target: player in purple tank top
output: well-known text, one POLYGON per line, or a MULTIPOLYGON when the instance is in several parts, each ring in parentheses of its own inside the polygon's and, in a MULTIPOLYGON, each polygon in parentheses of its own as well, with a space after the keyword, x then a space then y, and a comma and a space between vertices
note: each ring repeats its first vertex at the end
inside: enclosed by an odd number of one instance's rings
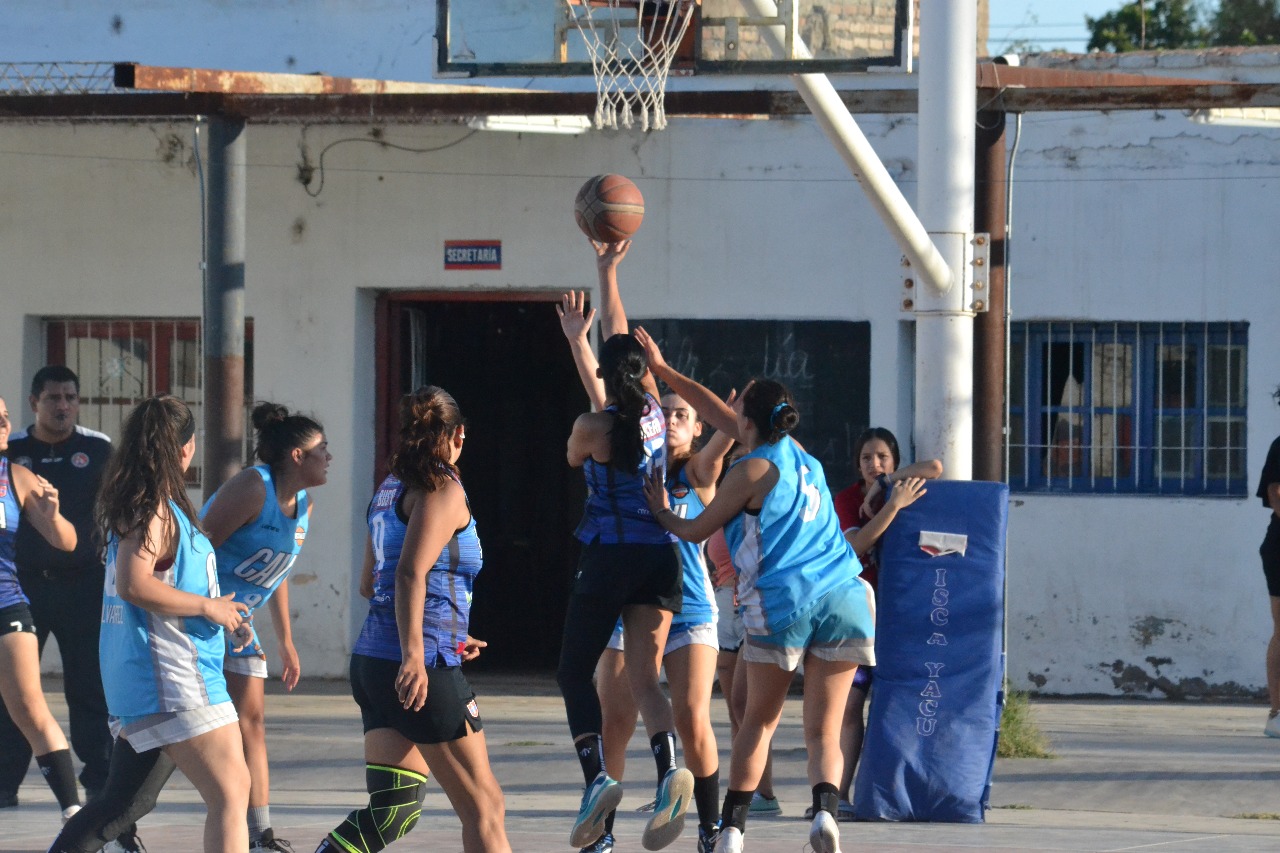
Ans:
MULTIPOLYGON (((74 527, 59 512, 58 491, 48 481, 0 455, 0 697, 35 754, 41 770, 57 798, 65 821, 79 808, 79 798, 67 739, 48 707, 41 688, 37 639, 27 600, 18 583, 14 556, 19 521, 31 524, 52 545, 67 552, 74 549, 78 540, 74 527)), ((0 398, 0 454, 8 449, 11 426, 6 404, 0 398)))

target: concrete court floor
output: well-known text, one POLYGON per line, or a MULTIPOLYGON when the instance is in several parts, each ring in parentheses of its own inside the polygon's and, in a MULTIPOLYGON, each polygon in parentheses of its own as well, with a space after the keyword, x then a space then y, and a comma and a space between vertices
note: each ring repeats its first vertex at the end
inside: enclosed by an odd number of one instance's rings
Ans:
MULTIPOLYGON (((1265 710, 1253 705, 1094 700, 1033 702, 1036 720, 1053 743, 1053 760, 999 760, 987 822, 979 825, 858 823, 841 825, 843 851, 1137 851, 1280 851, 1280 741, 1261 736, 1265 710)), ((562 705, 551 676, 477 674, 473 676, 493 765, 507 797, 507 828, 514 852, 568 851, 567 834, 580 795, 580 774, 568 740, 562 705)), ((291 695, 269 687, 268 722, 272 764, 272 816, 278 834, 306 853, 364 797, 359 714, 341 682, 309 681, 291 695)), ((807 823, 800 817, 810 799, 805 778, 798 698, 791 698, 775 743, 775 785, 785 813, 779 818, 758 818, 749 823, 746 849, 752 853, 800 853, 807 850, 807 823)), ((180 773, 170 782, 156 811, 141 823, 141 836, 150 853, 199 851, 204 806, 180 773)), ((0 851, 43 851, 56 832, 57 815, 52 796, 33 767, 21 791, 19 808, 0 810, 0 851)), ((460 827, 441 791, 433 785, 417 829, 389 850, 461 851, 460 827)), ((618 851, 638 851, 644 817, 632 810, 651 798, 653 769, 640 733, 632 743, 628 766, 638 783, 629 787, 617 822, 618 851)), ((727 715, 718 695, 712 708, 727 777, 727 715)), ((54 713, 66 721, 59 682, 47 684, 54 713)), ((692 853, 696 843, 692 822, 682 838, 667 849, 692 853)))

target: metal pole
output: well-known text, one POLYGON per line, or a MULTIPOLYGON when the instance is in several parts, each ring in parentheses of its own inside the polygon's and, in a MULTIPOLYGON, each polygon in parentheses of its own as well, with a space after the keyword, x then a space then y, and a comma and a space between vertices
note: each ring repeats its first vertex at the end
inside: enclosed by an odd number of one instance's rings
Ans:
POLYGON ((940 288, 927 279, 928 286, 916 287, 915 445, 918 457, 941 459, 948 479, 971 480, 973 444, 973 315, 969 307, 973 229, 976 89, 973 83, 976 64, 976 0, 920 0, 919 186, 917 204, 921 219, 950 269, 950 280, 940 288))
POLYGON ((245 121, 216 115, 210 119, 208 150, 208 172, 206 266, 207 283, 204 298, 204 467, 203 488, 206 499, 240 469, 243 461, 244 423, 244 322, 246 166, 245 121))
POLYGON ((1002 111, 989 111, 978 114, 976 175, 975 229, 990 234, 988 310, 975 318, 974 363, 975 398, 974 415, 974 479, 1004 481, 1004 464, 1005 316, 1005 247, 1007 182, 1006 177, 1006 117, 1002 111))
MULTIPOLYGON (((802 74, 792 76, 794 85, 823 130, 864 190, 868 198, 916 272, 916 278, 935 287, 943 287, 951 275, 948 265, 930 240, 928 233, 882 163, 828 78, 820 74, 802 74)), ((777 6, 774 0, 742 0, 746 14, 761 17, 777 17, 777 6)), ((767 26, 759 28, 765 39, 779 56, 787 57, 782 27, 767 26)), ((797 35, 794 39, 795 57, 802 59, 813 57, 807 46, 797 35)), ((974 101, 974 70, 972 62, 966 80, 970 93, 970 103, 974 101)))

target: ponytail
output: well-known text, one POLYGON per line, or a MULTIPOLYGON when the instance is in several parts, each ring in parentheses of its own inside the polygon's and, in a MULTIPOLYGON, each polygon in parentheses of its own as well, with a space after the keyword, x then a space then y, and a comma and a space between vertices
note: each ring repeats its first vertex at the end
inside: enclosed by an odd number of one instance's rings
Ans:
POLYGON ((291 414, 286 406, 268 402, 259 402, 252 411, 252 422, 256 432, 255 457, 274 470, 276 466, 288 459, 292 450, 302 448, 316 436, 324 433, 322 425, 312 418, 301 414, 291 414))
POLYGON ((420 488, 428 492, 434 491, 459 474, 451 461, 450 444, 455 433, 464 423, 456 401, 448 392, 436 386, 425 386, 401 398, 399 443, 390 460, 389 470, 409 488, 420 488))
POLYGON ((800 422, 800 414, 795 408, 788 390, 780 383, 772 380, 756 379, 744 395, 743 410, 748 419, 755 424, 760 435, 770 444, 776 444, 781 438, 794 430, 800 422))
POLYGON ((600 350, 600 365, 607 396, 614 401, 616 412, 610 436, 610 467, 632 473, 639 467, 643 454, 643 441, 640 424, 641 418, 649 412, 650 405, 643 382, 648 369, 647 357, 641 344, 631 334, 615 334, 602 344, 600 350))

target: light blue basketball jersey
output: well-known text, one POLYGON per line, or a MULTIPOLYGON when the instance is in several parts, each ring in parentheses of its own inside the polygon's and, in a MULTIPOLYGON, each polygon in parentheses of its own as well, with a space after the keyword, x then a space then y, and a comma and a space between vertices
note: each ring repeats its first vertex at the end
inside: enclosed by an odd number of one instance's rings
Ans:
MULTIPOLYGON (((297 518, 288 518, 280 507, 269 465, 260 465, 252 468, 262 479, 266 492, 262 509, 256 518, 233 532, 216 550, 219 584, 224 593, 235 593, 235 601, 244 602, 252 611, 266 602, 288 575, 300 552, 309 528, 309 504, 305 490, 297 492, 297 518)), ((204 518, 217 495, 215 493, 200 510, 200 519, 204 518)))
MULTIPOLYGON (((666 472, 666 420, 658 400, 646 393, 646 409, 640 420, 642 452, 636 471, 621 471, 609 464, 602 464, 589 457, 584 462, 583 469, 588 492, 583 517, 575 533, 580 542, 654 544, 676 542, 676 537, 668 533, 657 523, 648 507, 643 490, 644 477, 655 471, 666 472)), ((616 407, 607 407, 604 412, 616 412, 616 407)))
POLYGON ((760 513, 741 512, 725 526, 726 538, 738 577, 738 597, 746 630, 754 634, 774 633, 790 625, 825 594, 861 573, 860 563, 841 532, 821 464, 787 435, 773 445, 765 444, 742 458, 764 458, 776 467, 780 479, 765 498, 760 513))
MULTIPOLYGON (((707 569, 705 543, 694 543, 678 540, 678 546, 682 568, 683 603, 681 611, 674 615, 672 624, 700 624, 715 621, 717 614, 713 585, 707 569)), ((673 483, 669 482, 667 487, 673 513, 682 518, 693 518, 702 513, 705 507, 700 497, 688 481, 685 471, 682 467, 673 483)))
POLYGON ((0 457, 0 608, 21 604, 28 604, 29 600, 22 590, 17 578, 15 558, 16 541, 20 522, 21 506, 18 504, 7 457, 0 457))
MULTIPOLYGON (((231 701, 223 673, 223 628, 201 617, 166 617, 121 600, 116 591, 116 563, 119 540, 113 533, 108 540, 100 645, 103 684, 109 712, 116 717, 136 717, 156 713, 189 710, 231 701)), ((207 537, 193 526, 172 500, 169 511, 178 524, 179 539, 172 564, 153 576, 176 589, 203 597, 216 598, 220 596, 214 551, 207 537)))

